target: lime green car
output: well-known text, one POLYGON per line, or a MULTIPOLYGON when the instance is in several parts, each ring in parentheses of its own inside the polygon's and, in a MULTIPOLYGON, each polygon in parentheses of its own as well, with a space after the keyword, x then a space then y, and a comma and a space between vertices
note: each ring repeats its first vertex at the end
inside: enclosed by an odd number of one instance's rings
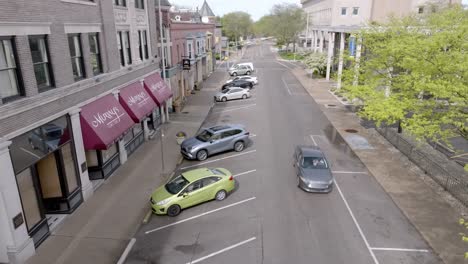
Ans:
POLYGON ((175 216, 179 214, 181 210, 213 199, 220 201, 225 199, 228 193, 232 191, 235 187, 235 181, 230 171, 223 168, 200 168, 194 170, 188 171, 171 178, 166 184, 157 188, 153 193, 150 200, 153 213, 160 215, 166 214, 170 216, 175 216))

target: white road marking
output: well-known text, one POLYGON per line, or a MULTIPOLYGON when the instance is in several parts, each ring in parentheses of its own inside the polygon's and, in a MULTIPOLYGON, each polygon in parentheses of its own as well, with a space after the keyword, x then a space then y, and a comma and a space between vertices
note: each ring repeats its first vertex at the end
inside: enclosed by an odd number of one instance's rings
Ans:
POLYGON ((285 86, 285 87, 287 90, 289 94, 289 95, 293 95, 292 94, 290 90, 289 87, 285 81, 283 77, 281 78, 285 86))
POLYGON ((220 111, 216 111, 212 113, 221 113, 233 111, 242 109, 249 108, 256 105, 257 104, 253 104, 251 105, 239 107, 232 109, 224 110, 220 111))
POLYGON ((288 66, 278 61, 274 61, 281 65, 291 70, 293 69, 288 66))
POLYGON ((32 155, 37 158, 40 159, 41 157, 34 153, 30 151, 25 149, 22 147, 20 149, 29 154, 32 155))
POLYGON ((347 171, 332 171, 332 173, 343 174, 368 174, 367 172, 363 172, 347 171))
POLYGON ((206 256, 192 261, 187 263, 188 264, 192 264, 197 263, 206 259, 214 256, 224 252, 240 246, 247 243, 252 241, 256 239, 256 237, 252 237, 252 238, 246 240, 233 245, 218 251, 210 254, 206 256))
POLYGON ((244 172, 233 175, 234 179, 235 178, 239 176, 254 172, 257 170, 255 169, 253 170, 251 170, 244 172))
POLYGON ((313 135, 310 135, 311 140, 312 140, 314 145, 317 146, 318 146, 318 145, 315 140, 313 135))
MULTIPOLYGON (((252 103, 254 104, 246 104, 244 105, 240 104, 242 105, 231 106, 223 108, 223 110, 226 110, 237 109, 235 108, 250 106, 248 107, 252 106, 256 106, 256 103, 252 103)), ((247 98, 246 100, 248 100, 247 98)), ((243 102, 242 100, 241 102, 243 102)), ((221 112, 220 110, 219 112, 221 112)))
POLYGON ((252 137, 256 137, 258 135, 254 134, 252 134, 250 135, 251 139, 252 137))
POLYGON ((127 257, 130 252, 130 251, 134 245, 136 241, 136 239, 134 238, 132 238, 119 259, 117 263, 118 264, 123 264, 125 261, 127 257))
POLYGON ((256 199, 256 197, 252 197, 247 199, 225 206, 197 215, 178 221, 175 222, 155 229, 151 230, 145 232, 146 235, 152 233, 166 228, 172 226, 192 220, 209 214, 225 209, 238 205, 242 204, 249 201, 256 199))
POLYGON ((430 252, 429 250, 425 249, 416 249, 398 248, 380 248, 372 247, 371 250, 382 251, 394 251, 411 252, 430 252))
POLYGON ((182 170, 185 169, 198 166, 201 165, 210 163, 226 159, 239 156, 244 155, 251 153, 256 152, 256 150, 250 150, 252 151, 248 151, 236 154, 229 156, 208 161, 184 167, 181 168, 182 170))
POLYGON ((353 213, 351 209, 338 184, 336 180, 334 180, 335 185, 348 211, 351 216, 353 221, 359 232, 371 256, 374 261, 375 264, 379 264, 379 263, 367 240, 362 230, 353 213))

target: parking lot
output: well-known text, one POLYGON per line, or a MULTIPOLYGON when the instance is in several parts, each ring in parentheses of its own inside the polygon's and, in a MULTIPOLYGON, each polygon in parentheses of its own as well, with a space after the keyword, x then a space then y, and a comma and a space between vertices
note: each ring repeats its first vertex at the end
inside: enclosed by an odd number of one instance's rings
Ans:
POLYGON ((237 182, 237 188, 223 202, 211 201, 185 210, 177 217, 153 216, 141 227, 135 236, 136 242, 125 263, 329 263, 384 264, 441 263, 412 225, 338 135, 315 103, 285 66, 273 60, 268 45, 259 45, 248 48, 244 58, 255 58, 256 74, 260 83, 251 90, 251 99, 215 103, 203 127, 221 124, 243 124, 251 134, 252 143, 241 152, 228 152, 212 156, 203 162, 183 160, 174 174, 200 167, 222 167, 231 171, 237 182), (306 193, 298 188, 292 161, 294 146, 300 144, 317 145, 322 149, 330 162, 335 181, 334 190, 328 194, 306 193))

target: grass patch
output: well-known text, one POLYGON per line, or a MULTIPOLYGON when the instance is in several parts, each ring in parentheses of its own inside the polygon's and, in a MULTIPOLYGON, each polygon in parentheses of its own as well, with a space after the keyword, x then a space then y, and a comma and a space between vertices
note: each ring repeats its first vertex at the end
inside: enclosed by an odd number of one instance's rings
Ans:
POLYGON ((300 55, 296 53, 295 57, 293 52, 279 52, 279 54, 282 59, 291 60, 303 60, 304 58, 304 56, 302 55, 300 55))

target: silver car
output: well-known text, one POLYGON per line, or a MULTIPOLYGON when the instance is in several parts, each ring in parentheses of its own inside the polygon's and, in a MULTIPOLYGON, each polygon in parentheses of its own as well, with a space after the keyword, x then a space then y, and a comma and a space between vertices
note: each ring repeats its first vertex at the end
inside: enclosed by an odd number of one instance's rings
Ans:
POLYGON ((308 192, 323 192, 327 193, 332 191, 333 187, 333 176, 331 172, 329 163, 326 159, 322 151, 317 146, 297 146, 295 149, 293 164, 295 168, 298 182, 298 187, 308 192))
POLYGON ((214 97, 215 101, 219 101, 226 102, 227 100, 240 99, 246 99, 250 97, 251 97, 251 95, 249 91, 249 89, 245 89, 240 87, 231 87, 218 92, 214 97))
POLYGON ((244 75, 250 75, 252 72, 252 68, 247 65, 235 65, 229 69, 229 73, 231 76, 244 75))
POLYGON ((185 158, 190 159, 205 160, 210 155, 233 149, 238 152, 241 152, 250 141, 249 137, 250 133, 246 131, 242 125, 220 125, 208 128, 204 128, 199 134, 194 137, 184 140, 181 145, 181 153, 185 158))
POLYGON ((258 78, 253 76, 238 76, 228 80, 227 79, 226 84, 229 83, 233 82, 231 81, 242 80, 249 81, 253 83, 255 85, 259 84, 258 83, 258 78))

